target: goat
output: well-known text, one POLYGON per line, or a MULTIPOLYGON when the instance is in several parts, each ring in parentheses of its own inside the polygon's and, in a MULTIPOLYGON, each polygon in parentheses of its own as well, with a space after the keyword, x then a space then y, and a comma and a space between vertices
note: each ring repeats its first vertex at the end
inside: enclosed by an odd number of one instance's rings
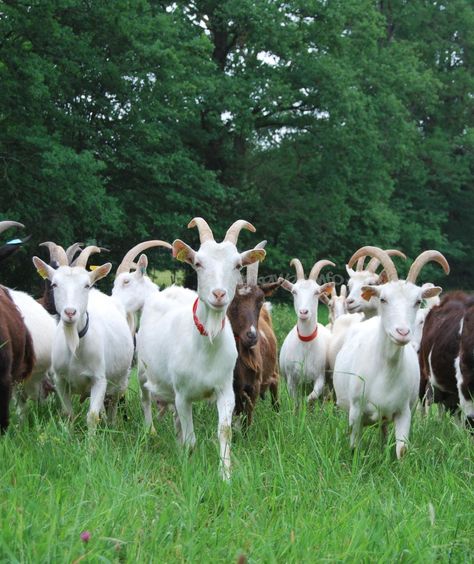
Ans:
POLYGON ((238 236, 242 228, 255 231, 251 224, 243 220, 236 221, 228 230, 223 242, 217 243, 207 222, 201 218, 194 218, 187 227, 198 227, 200 238, 200 249, 196 251, 179 239, 173 242, 173 257, 192 266, 197 273, 198 283, 198 297, 192 306, 175 307, 165 313, 156 312, 152 303, 145 302, 137 338, 138 359, 145 371, 148 389, 163 403, 175 404, 175 423, 178 436, 184 445, 192 448, 196 443, 192 415, 192 402, 215 397, 218 413, 218 435, 220 446, 220 464, 222 476, 226 480, 230 478, 230 457, 231 425, 235 402, 233 387, 233 372, 237 357, 237 350, 231 326, 226 320, 226 313, 239 281, 241 268, 264 258, 266 252, 262 249, 252 249, 239 254, 236 247, 238 236))
POLYGON ((439 306, 432 307, 427 316, 420 347, 420 366, 421 370, 420 399, 425 396, 426 388, 429 382, 433 389, 433 398, 435 403, 439 403, 450 412, 454 412, 459 407, 471 425, 474 421, 474 296, 460 292, 453 292, 444 296, 439 306))
POLYGON ((118 399, 125 392, 128 382, 129 371, 133 355, 133 344, 132 337, 126 322, 125 313, 112 298, 93 288, 94 284, 109 273, 112 265, 108 262, 90 272, 86 271, 87 260, 91 252, 100 252, 98 247, 86 247, 76 261, 76 266, 68 266, 68 258, 63 248, 57 245, 59 266, 56 270, 37 257, 33 257, 33 263, 42 277, 48 277, 52 284, 56 309, 60 317, 60 321, 56 329, 52 354, 52 362, 55 375, 56 388, 66 414, 71 418, 73 414, 71 394, 90 395, 90 405, 87 417, 88 426, 91 431, 95 429, 104 406, 104 399, 106 395, 110 397, 108 416, 112 422, 115 417, 118 399))
MULTIPOLYGON (((9 424, 9 406, 12 393, 12 387, 14 383, 26 381, 30 377, 35 361, 34 349, 31 336, 19 310, 14 303, 7 288, 0 286, 0 433, 6 432, 9 424)), ((24 227, 20 223, 12 221, 1 221, 0 226, 0 233, 11 227, 24 227)), ((3 252, 0 257, 1 262, 13 253, 11 252, 3 252)))
POLYGON ((411 413, 417 400, 420 376, 417 354, 412 346, 408 346, 414 333, 416 314, 423 300, 437 295, 442 291, 440 287, 421 288, 415 284, 422 267, 429 261, 438 262, 449 274, 449 266, 443 255, 436 251, 426 251, 417 257, 411 267, 406 280, 399 280, 395 266, 387 253, 377 247, 363 247, 352 257, 351 262, 366 254, 378 258, 383 265, 389 282, 378 286, 368 285, 362 286, 362 296, 366 301, 376 296, 378 303, 378 316, 353 326, 336 358, 333 377, 338 406, 348 411, 351 430, 350 448, 354 448, 360 437, 362 425, 379 421, 385 434, 387 421, 394 421, 397 459, 401 457, 406 451, 411 423, 411 413))
MULTIPOLYGON (((329 345, 328 354, 328 364, 330 372, 333 371, 337 355, 343 346, 347 333, 354 325, 371 318, 377 314, 377 307, 378 303, 376 297, 372 298, 368 301, 362 298, 362 287, 365 285, 378 285, 386 282, 386 276, 384 271, 380 274, 375 273, 380 265, 380 261, 374 256, 365 267, 366 256, 362 255, 357 259, 351 258, 346 267, 349 278, 348 284, 349 292, 345 302, 348 313, 341 316, 331 325, 332 337, 329 345), (356 271, 352 268, 355 264, 357 260, 356 271)), ((395 249, 389 249, 385 251, 388 256, 398 256, 406 260, 406 256, 402 252, 395 249)))
MULTIPOLYGON (((272 396, 272 402, 274 406, 278 406, 278 385, 279 377, 277 363, 277 342, 271 323, 271 318, 268 311, 264 305, 265 297, 270 297, 280 285, 280 281, 258 285, 258 262, 247 267, 247 275, 246 282, 237 285, 236 292, 228 310, 228 317, 232 327, 237 344, 238 356, 234 372, 233 386, 235 395, 235 412, 236 416, 245 415, 244 422, 247 428, 251 423, 254 409, 258 396, 269 388, 272 396)), ((264 248, 267 241, 262 241, 255 249, 264 248)))
POLYGON ((312 390, 307 399, 308 403, 312 403, 321 396, 326 379, 327 350, 330 338, 330 331, 318 322, 318 306, 321 295, 331 293, 334 287, 334 282, 326 283, 320 286, 317 282, 317 278, 322 268, 327 265, 336 266, 331 261, 321 260, 315 263, 306 281, 301 262, 295 258, 289 263, 296 268, 297 280, 294 284, 282 278, 280 279, 282 287, 293 294, 294 306, 297 317, 297 323, 286 337, 282 346, 280 354, 280 369, 282 376, 286 379, 289 392, 294 399, 298 399, 298 388, 311 384, 312 390))
POLYGON ((347 307, 346 303, 347 293, 347 288, 345 284, 343 284, 340 289, 340 294, 338 297, 336 288, 334 287, 331 293, 327 298, 325 293, 321 297, 321 301, 327 305, 329 310, 329 323, 325 326, 328 330, 332 331, 335 321, 341 316, 347 314, 347 307))

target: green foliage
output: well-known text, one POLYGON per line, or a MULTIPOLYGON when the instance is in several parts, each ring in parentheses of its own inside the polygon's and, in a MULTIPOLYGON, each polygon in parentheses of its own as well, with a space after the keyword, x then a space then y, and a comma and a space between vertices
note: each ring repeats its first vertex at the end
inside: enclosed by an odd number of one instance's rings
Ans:
MULTIPOLYGON (((109 258, 115 262, 137 241, 153 237, 196 241, 196 233, 186 234, 184 225, 196 214, 208 219, 219 237, 236 217, 244 217, 256 223, 259 239, 268 238, 268 259, 261 272, 286 272, 290 258, 298 255, 308 267, 322 256, 336 260, 340 271, 351 252, 364 243, 401 248, 412 257, 427 248, 440 248, 452 263, 454 275, 444 285, 471 287, 474 281, 469 259, 473 239, 474 185, 473 97, 474 85, 472 62, 474 11, 470 0, 450 0, 446 3, 360 0, 294 0, 282 4, 273 0, 198 0, 194 2, 45 0, 39 3, 4 1, 0 21, 0 215, 24 222, 32 236, 29 252, 42 240, 97 242, 113 250, 109 258)), ((22 285, 34 270, 16 262, 1 281, 22 285)), ((154 266, 168 269, 171 263, 165 254, 155 253, 154 266)), ((434 281, 441 276, 433 269, 429 274, 434 281)))

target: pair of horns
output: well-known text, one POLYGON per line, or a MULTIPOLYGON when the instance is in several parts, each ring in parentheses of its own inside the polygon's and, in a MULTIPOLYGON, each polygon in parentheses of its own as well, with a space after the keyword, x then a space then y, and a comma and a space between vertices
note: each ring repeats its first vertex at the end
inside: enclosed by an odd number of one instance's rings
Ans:
POLYGON ((172 246, 168 243, 164 241, 160 240, 148 240, 140 243, 136 245, 131 249, 127 252, 119 266, 116 273, 117 276, 122 273, 128 273, 134 265, 134 260, 138 254, 150 248, 159 246, 167 248, 172 250, 172 246))
POLYGON ((20 223, 15 221, 6 220, 0 222, 0 233, 12 227, 17 227, 24 228, 24 225, 20 223))
MULTIPOLYGON (((255 227, 250 223, 241 219, 234 222, 227 231, 223 242, 229 242, 235 245, 237 245, 238 238, 241 230, 244 228, 252 232, 256 231, 255 227)), ((214 236, 207 222, 202 217, 194 217, 188 225, 188 228, 198 227, 200 241, 201 245, 207 241, 215 241, 214 236)))
POLYGON ((99 253, 108 250, 103 248, 95 246, 88 246, 82 250, 79 256, 71 264, 71 261, 78 250, 80 250, 81 243, 75 243, 72 245, 65 251, 63 247, 51 241, 47 241, 39 245, 47 247, 50 253, 50 259, 57 262, 61 266, 75 266, 85 268, 87 267, 87 262, 91 254, 99 253))
MULTIPOLYGON (((377 269, 381 264, 379 259, 374 257, 370 260, 366 267, 364 267, 365 262, 367 255, 364 255, 359 258, 357 262, 356 271, 360 272, 361 271, 367 271, 371 273, 375 273, 377 269)), ((390 256, 397 256, 402 258, 406 261, 406 255, 402 252, 396 249, 388 249, 384 251, 390 256)))
MULTIPOLYGON (((323 259, 316 262, 313 266, 308 277, 310 279, 316 281, 318 277, 321 270, 326 266, 335 266, 334 262, 327 260, 323 259)), ((298 258, 293 258, 289 264, 296 269, 297 280, 304 280, 305 278, 304 270, 301 262, 298 258)))
MULTIPOLYGON (((395 281, 399 280, 397 271, 395 266, 387 251, 385 251, 377 247, 367 246, 359 249, 351 258, 348 264, 349 267, 352 267, 356 261, 365 256, 370 256, 379 261, 383 266, 389 281, 395 281)), ((433 250, 428 250, 420 254, 415 260, 411 266, 407 276, 406 281, 415 284, 419 274, 424 266, 430 262, 435 262, 441 265, 445 273, 449 274, 450 270, 449 265, 445 257, 439 251, 433 250)))

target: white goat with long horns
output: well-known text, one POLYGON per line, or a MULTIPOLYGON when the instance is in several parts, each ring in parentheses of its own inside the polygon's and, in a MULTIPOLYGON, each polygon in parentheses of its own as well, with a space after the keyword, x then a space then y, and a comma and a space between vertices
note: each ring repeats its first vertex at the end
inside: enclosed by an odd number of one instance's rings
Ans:
POLYGON ((367 285, 362 287, 362 298, 368 301, 375 296, 378 300, 378 315, 353 327, 336 359, 333 380, 338 405, 348 411, 351 430, 351 448, 355 447, 360 437, 362 425, 380 422, 385 433, 387 421, 394 421, 397 458, 401 457, 406 451, 411 423, 411 412, 417 400, 420 380, 420 372, 417 354, 412 346, 406 346, 412 340, 415 329, 415 319, 423 299, 433 298, 442 291, 440 287, 416 286, 416 280, 423 266, 432 260, 441 265, 445 272, 449 274, 449 266, 443 255, 436 251, 424 251, 412 264, 406 280, 399 280, 395 266, 387 253, 376 247, 363 247, 352 257, 351 263, 364 255, 370 255, 381 261, 389 282, 377 286, 367 285))
POLYGON ((318 322, 318 306, 321 296, 332 292, 334 285, 333 281, 319 286, 317 282, 318 275, 324 266, 336 266, 333 262, 326 260, 321 260, 315 263, 306 281, 301 261, 295 258, 289 263, 296 268, 297 280, 294 284, 284 279, 280 279, 282 287, 291 292, 293 296, 295 310, 297 317, 297 323, 286 337, 280 352, 280 369, 282 376, 286 379, 289 392, 294 399, 298 399, 298 389, 310 385, 313 389, 306 400, 311 403, 321 396, 325 383, 327 350, 331 334, 329 330, 318 322))
POLYGON ((251 224, 243 220, 236 221, 228 230, 223 242, 217 243, 208 224, 201 218, 194 218, 187 227, 198 227, 201 245, 197 252, 181 240, 173 241, 173 254, 178 260, 188 263, 196 271, 198 280, 198 296, 193 307, 185 306, 173 309, 164 314, 161 310, 157 311, 152 302, 145 303, 137 338, 138 361, 145 369, 148 388, 161 403, 174 404, 176 411, 175 422, 178 435, 184 446, 193 447, 196 441, 192 416, 192 402, 215 397, 218 413, 218 435, 220 446, 221 471, 224 479, 230 479, 230 450, 232 414, 234 409, 233 372, 237 357, 236 346, 232 328, 226 317, 226 311, 234 296, 241 268, 265 257, 264 249, 253 249, 239 253, 236 247, 238 236, 242 228, 255 231, 251 224))
POLYGON ((76 266, 72 267, 68 266, 68 258, 63 248, 57 245, 57 253, 59 266, 56 270, 37 257, 33 257, 33 261, 40 275, 50 280, 53 288, 55 307, 61 319, 56 329, 52 354, 52 361, 57 390, 67 415, 72 417, 73 413, 71 394, 90 395, 90 405, 87 417, 87 422, 90 430, 95 429, 104 406, 104 397, 110 397, 108 416, 112 422, 116 413, 118 400, 127 388, 129 372, 133 354, 133 343, 124 312, 112 297, 108 296, 93 288, 94 284, 109 273, 112 265, 108 262, 89 273, 86 269, 87 261, 91 253, 101 251, 98 247, 91 246, 85 248, 75 262, 76 266))

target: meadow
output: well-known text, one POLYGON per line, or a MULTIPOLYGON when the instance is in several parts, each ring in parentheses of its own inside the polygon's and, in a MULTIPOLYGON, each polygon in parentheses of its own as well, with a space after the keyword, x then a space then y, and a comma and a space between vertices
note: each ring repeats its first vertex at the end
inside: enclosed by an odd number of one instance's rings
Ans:
MULTIPOLYGON (((21 425, 15 416, 7 435, 0 440, 0 561, 29 563, 56 562, 236 562, 242 555, 250 562, 472 562, 474 555, 474 444, 471 436, 450 416, 440 416, 435 406, 425 418, 418 411, 414 417, 409 452, 400 463, 395 459, 393 435, 383 448, 378 428, 366 428, 361 448, 353 454, 349 450, 347 417, 327 401, 310 412, 304 407, 296 414, 282 382, 280 413, 272 412, 269 399, 258 403, 252 428, 244 435, 235 431, 233 445, 233 476, 230 484, 223 483, 218 474, 217 420, 214 406, 196 403, 193 411, 198 445, 189 457, 176 444, 171 415, 157 422, 157 436, 145 434, 135 375, 115 428, 102 423, 94 437, 87 434, 85 423, 86 404, 76 403, 77 416, 72 425, 62 417, 55 398, 29 411, 28 420, 21 425)), ((274 306, 274 323, 280 344, 294 321, 292 306, 274 306)))

